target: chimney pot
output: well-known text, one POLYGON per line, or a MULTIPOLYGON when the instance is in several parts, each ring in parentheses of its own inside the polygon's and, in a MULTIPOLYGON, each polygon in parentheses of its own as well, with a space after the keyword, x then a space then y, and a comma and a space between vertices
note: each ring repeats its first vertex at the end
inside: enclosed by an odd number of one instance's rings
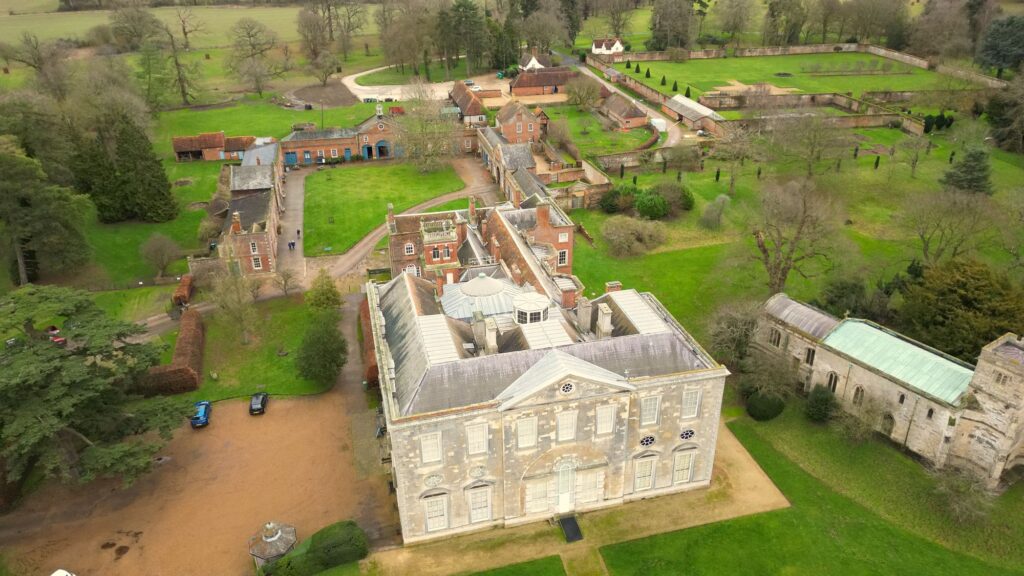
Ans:
POLYGON ((236 211, 232 215, 232 221, 230 230, 232 234, 237 234, 242 232, 242 228, 240 218, 240 213, 236 211))
POLYGON ((600 303, 598 306, 597 325, 594 331, 598 339, 604 339, 609 338, 612 334, 612 311, 610 307, 607 303, 600 303))
POLYGON ((620 281, 609 281, 605 283, 605 293, 621 291, 622 285, 620 281))

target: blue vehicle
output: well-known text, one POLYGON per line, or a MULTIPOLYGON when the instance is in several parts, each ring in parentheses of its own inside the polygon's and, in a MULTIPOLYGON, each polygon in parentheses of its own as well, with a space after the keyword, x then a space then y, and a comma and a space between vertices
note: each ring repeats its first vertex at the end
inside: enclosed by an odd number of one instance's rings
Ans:
POLYGON ((207 426, 209 424, 212 407, 211 403, 208 401, 199 401, 194 404, 195 408, 195 415, 189 420, 193 429, 207 426))

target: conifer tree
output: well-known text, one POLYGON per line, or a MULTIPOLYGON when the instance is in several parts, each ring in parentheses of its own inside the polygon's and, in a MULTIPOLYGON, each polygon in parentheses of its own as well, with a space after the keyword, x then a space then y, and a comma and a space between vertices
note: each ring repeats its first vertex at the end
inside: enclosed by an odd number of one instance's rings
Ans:
POLYGON ((178 208, 162 164, 153 152, 152 145, 142 129, 124 117, 117 128, 115 165, 116 163, 121 198, 125 201, 130 217, 152 222, 163 222, 171 220, 177 216, 178 208))
POLYGON ((646 70, 645 78, 649 79, 650 77, 651 79, 651 72, 649 66, 646 70))
POLYGON ((687 98, 690 98, 691 96, 690 88, 691 87, 687 86, 684 96, 687 98))
POLYGON ((664 74, 663 76, 660 83, 661 86, 666 86, 667 82, 666 76, 664 74))
POLYGON ((678 92, 678 82, 676 81, 673 82, 672 91, 674 92, 678 92))
POLYGON ((991 180, 989 160, 988 155, 985 150, 977 147, 972 147, 965 152, 962 158, 949 169, 940 180, 941 184, 947 188, 955 189, 975 193, 981 193, 991 195, 993 191, 991 180))

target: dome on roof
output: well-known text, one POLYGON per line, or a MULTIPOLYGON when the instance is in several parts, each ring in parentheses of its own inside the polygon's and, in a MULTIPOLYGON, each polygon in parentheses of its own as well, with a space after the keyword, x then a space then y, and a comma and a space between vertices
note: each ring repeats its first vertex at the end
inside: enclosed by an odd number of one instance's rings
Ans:
POLYGON ((518 324, 530 324, 543 321, 548 319, 548 310, 550 306, 550 302, 548 298, 542 294, 535 292, 525 292, 515 296, 512 301, 515 311, 515 319, 518 324))
POLYGON ((477 277, 464 283, 460 286, 462 293, 471 297, 483 297, 492 296, 501 293, 504 289, 504 284, 499 280, 489 277, 484 273, 480 273, 477 277))

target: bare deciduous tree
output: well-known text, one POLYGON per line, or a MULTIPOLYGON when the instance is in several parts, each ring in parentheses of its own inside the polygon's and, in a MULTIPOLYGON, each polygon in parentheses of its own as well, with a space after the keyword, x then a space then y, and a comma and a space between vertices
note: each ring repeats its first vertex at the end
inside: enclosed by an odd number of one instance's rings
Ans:
POLYGON ((629 25, 631 18, 633 6, 632 0, 606 0, 604 8, 607 15, 608 23, 612 33, 617 37, 622 37, 625 33, 629 25))
POLYGON ((951 190, 928 192, 927 197, 911 196, 906 203, 903 217, 904 225, 913 232, 920 242, 923 261, 929 264, 934 264, 946 258, 956 258, 974 251, 987 240, 985 232, 990 227, 991 217, 990 199, 985 195, 951 190))
POLYGON ((238 331, 242 344, 248 344, 257 319, 254 302, 247 280, 236 272, 220 274, 214 278, 211 299, 219 309, 228 319, 231 325, 238 331))
POLYGON ((140 252, 144 259, 157 270, 157 277, 162 277, 165 273, 168 266, 177 259, 181 257, 181 248, 170 238, 162 234, 153 233, 140 249, 140 252))
POLYGON ((187 51, 187 46, 179 42, 174 33, 169 26, 164 26, 163 30, 167 41, 167 57, 171 64, 171 80, 179 95, 182 105, 187 106, 195 99, 200 74, 198 62, 187 62, 184 58, 184 52, 187 51))
POLYGON ((916 171, 923 154, 925 154, 930 144, 926 136, 910 135, 900 143, 899 152, 906 164, 910 166, 911 170, 911 178, 916 178, 916 171))
POLYGON ((178 27, 181 32, 183 41, 182 49, 188 52, 191 48, 190 39, 191 34, 200 34, 206 31, 205 23, 196 16, 189 7, 178 7, 175 12, 176 18, 178 22, 178 27))
POLYGON ((278 45, 277 35, 265 25, 251 18, 242 18, 233 25, 230 32, 232 51, 229 67, 234 74, 247 83, 261 96, 270 80, 280 75, 283 71, 280 65, 271 59, 271 53, 278 45))
POLYGON ((14 45, 0 42, 0 57, 8 61, 20 63, 33 70, 35 74, 34 82, 39 90, 59 101, 64 101, 71 91, 73 77, 70 69, 67 65, 68 52, 60 43, 51 41, 40 41, 36 35, 28 32, 23 32, 19 43, 14 45))
POLYGON ((591 78, 582 75, 574 78, 567 83, 565 90, 568 98, 567 100, 569 104, 577 106, 580 110, 589 110, 595 105, 600 97, 601 87, 599 83, 591 78))
POLYGON ((117 47, 123 51, 134 51, 139 49, 143 44, 159 35, 163 25, 142 3, 128 2, 117 7, 110 15, 110 25, 117 47))
POLYGON ((823 171, 831 169, 834 160, 840 158, 852 146, 852 137, 848 131, 836 129, 820 114, 803 114, 796 116, 784 116, 772 118, 768 121, 765 155, 770 159, 781 162, 802 163, 805 167, 807 177, 814 176, 816 166, 824 166, 823 171))
POLYGON ((321 86, 326 86, 328 81, 337 68, 338 64, 337 58, 332 54, 328 52, 324 52, 309 63, 309 69, 315 78, 320 82, 321 86))
POLYGON ((744 31, 749 23, 751 14, 753 14, 755 9, 753 0, 719 0, 715 5, 713 13, 717 19, 719 27, 723 32, 729 34, 730 38, 734 38, 736 34, 744 31))
POLYGON ((741 125, 734 125, 724 135, 717 140, 714 150, 715 157, 725 160, 729 163, 729 195, 734 196, 736 181, 740 167, 744 165, 746 160, 753 158, 755 152, 754 139, 755 133, 748 127, 741 125))
POLYGON ((338 24, 338 43, 342 53, 343 59, 347 60, 350 52, 353 38, 365 25, 367 19, 366 4, 359 0, 341 0, 336 9, 338 24))
POLYGON ((306 7, 301 10, 297 17, 297 28, 303 53, 312 62, 330 47, 326 22, 313 9, 306 7))
POLYGON ((290 291, 295 287, 296 276, 295 272, 289 269, 280 269, 274 278, 275 285, 283 292, 285 296, 288 296, 290 291))
POLYGON ((741 364, 748 358, 754 338, 761 309, 761 304, 756 302, 741 302, 723 305, 712 316, 709 322, 709 331, 711 342, 711 348, 717 357, 729 365, 742 370, 741 364))
POLYGON ((417 165, 421 172, 433 171, 443 165, 459 151, 457 137, 461 132, 461 124, 451 117, 441 115, 441 101, 432 99, 431 88, 420 80, 416 80, 404 89, 402 101, 406 102, 406 113, 395 118, 397 144, 402 147, 405 157, 417 165))
POLYGON ((1002 235, 1002 245, 1005 251, 1013 258, 1013 268, 1024 267, 1024 188, 1019 188, 1011 192, 1011 198, 1015 198, 1010 209, 1003 212, 1002 235))
POLYGON ((957 523, 971 523, 984 519, 990 513, 994 503, 992 495, 988 493, 980 479, 966 471, 949 468, 933 471, 936 479, 935 492, 941 497, 947 513, 957 523))
POLYGON ((547 139, 557 144, 564 144, 572 142, 572 139, 570 129, 567 120, 563 119, 549 121, 547 128, 547 139))
POLYGON ((828 268, 831 260, 835 208, 829 195, 818 189, 814 181, 809 179, 767 183, 762 192, 762 220, 753 231, 757 253, 756 257, 762 264, 767 275, 767 284, 771 294, 784 291, 790 272, 795 272, 806 278, 814 276, 828 268))

